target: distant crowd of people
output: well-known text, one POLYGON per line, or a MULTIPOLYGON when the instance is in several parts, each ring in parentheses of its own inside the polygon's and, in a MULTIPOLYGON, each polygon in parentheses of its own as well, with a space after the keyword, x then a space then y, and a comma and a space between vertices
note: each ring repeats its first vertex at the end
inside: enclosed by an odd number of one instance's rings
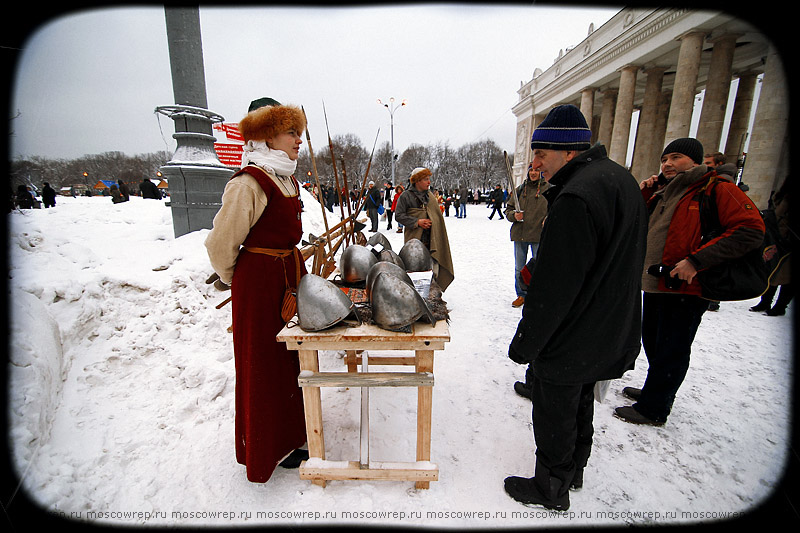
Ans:
MULTIPOLYGON (((41 192, 41 200, 35 189, 29 185, 22 184, 18 185, 16 191, 11 191, 9 195, 8 212, 17 209, 34 209, 55 207, 58 194, 48 182, 43 182, 41 192)), ((130 201, 131 191, 127 183, 120 179, 116 183, 102 189, 96 194, 87 186, 80 195, 90 197, 98 195, 110 197, 114 204, 130 201)), ((145 199, 156 199, 160 200, 166 196, 151 179, 143 178, 137 187, 138 195, 145 199)), ((74 197, 78 196, 79 189, 75 187, 70 187, 61 194, 74 197)))

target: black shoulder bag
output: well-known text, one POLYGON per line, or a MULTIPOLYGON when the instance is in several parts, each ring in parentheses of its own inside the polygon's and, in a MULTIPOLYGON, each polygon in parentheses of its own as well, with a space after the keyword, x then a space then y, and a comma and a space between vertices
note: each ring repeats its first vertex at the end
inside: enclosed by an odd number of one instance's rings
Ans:
MULTIPOLYGON (((779 251, 777 228, 765 223, 766 229, 764 239, 760 245, 739 258, 729 260, 715 266, 699 271, 697 277, 702 289, 702 298, 714 301, 732 301, 753 299, 761 296, 769 287, 770 279, 788 253, 779 251)), ((700 192, 699 205, 703 245, 725 232, 720 223, 715 198, 716 181, 713 177, 707 186, 708 193, 700 192)))

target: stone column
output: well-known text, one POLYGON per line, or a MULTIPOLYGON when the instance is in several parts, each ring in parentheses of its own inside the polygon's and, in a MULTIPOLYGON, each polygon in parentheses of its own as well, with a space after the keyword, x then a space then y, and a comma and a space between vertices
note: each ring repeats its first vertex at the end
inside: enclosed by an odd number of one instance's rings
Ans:
POLYGON ((740 74, 737 87, 735 100, 724 151, 727 163, 733 163, 739 165, 738 161, 741 159, 747 133, 751 113, 758 73, 750 72, 740 74))
POLYGON ((621 69, 620 80, 620 86, 618 95, 609 153, 609 158, 622 166, 626 166, 627 150, 630 133, 633 109, 633 104, 635 93, 636 77, 639 67, 634 65, 627 65, 621 69))
POLYGON ((666 139, 667 143, 678 138, 687 137, 689 133, 692 115, 703 42, 706 33, 698 31, 692 31, 685 34, 680 38, 681 42, 674 88, 672 96, 669 116, 667 120, 666 139))
POLYGON ((786 159, 788 152, 788 116, 789 104, 786 77, 780 56, 774 48, 770 47, 765 66, 765 70, 758 102, 757 112, 748 149, 748 153, 742 179, 750 188, 748 194, 761 210, 765 208, 772 190, 785 179, 786 159))
POLYGON ((596 90, 595 88, 590 87, 582 90, 581 93, 581 98, 580 109, 590 129, 591 129, 593 117, 594 97, 596 90))
POLYGON ((702 108, 698 128, 697 138, 703 145, 706 153, 719 151, 723 125, 731 83, 734 48, 739 34, 724 34, 711 40, 714 44, 702 108))
POLYGON ((608 145, 611 141, 614 119, 617 95, 618 91, 613 88, 602 91, 603 98, 602 103, 600 123, 596 142, 608 145))
POLYGON ((640 181, 657 172, 658 168, 658 159, 660 147, 655 143, 660 142, 661 137, 658 133, 657 126, 661 103, 663 79, 665 67, 653 67, 645 69, 646 83, 641 112, 640 111, 636 143, 634 150, 631 173, 640 181))

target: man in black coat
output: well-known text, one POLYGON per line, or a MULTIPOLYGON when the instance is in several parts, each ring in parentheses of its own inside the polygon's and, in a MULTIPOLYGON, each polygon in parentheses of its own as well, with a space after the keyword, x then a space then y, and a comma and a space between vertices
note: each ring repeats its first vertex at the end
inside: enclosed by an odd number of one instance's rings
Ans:
POLYGON ((44 182, 44 185, 42 195, 43 203, 45 208, 55 207, 56 203, 56 193, 54 189, 50 185, 48 182, 44 182))
POLYGON ((580 489, 592 444, 594 383, 617 378, 632 367, 641 347, 641 278, 646 242, 647 212, 636 180, 624 168, 609 159, 603 145, 590 146, 591 133, 580 110, 571 104, 554 108, 533 134, 531 146, 533 153, 532 169, 540 170, 551 186, 546 195, 549 207, 520 322, 509 348, 509 358, 520 364, 530 363, 534 378, 531 391, 533 427, 537 449, 534 478, 506 477, 505 489, 515 500, 561 510, 569 508, 569 488, 580 489))
POLYGON ((157 187, 152 181, 147 178, 143 178, 143 179, 139 186, 140 191, 143 199, 161 199, 162 197, 160 192, 157 187))

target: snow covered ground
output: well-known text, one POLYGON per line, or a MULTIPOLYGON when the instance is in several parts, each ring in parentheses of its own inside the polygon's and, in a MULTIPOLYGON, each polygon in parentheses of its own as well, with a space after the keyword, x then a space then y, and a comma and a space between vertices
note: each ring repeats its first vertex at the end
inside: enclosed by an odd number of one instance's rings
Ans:
MULTIPOLYGON (((614 407, 630 403, 619 393, 624 385, 641 386, 648 366, 642 353, 635 369, 613 383, 603 403, 595 403, 595 443, 582 491, 572 493, 569 513, 556 513, 515 503, 502 489, 506 475, 533 476, 534 454, 529 402, 512 392, 513 381, 524 377, 524 368, 507 359, 507 347, 521 314, 513 301, 513 256, 507 221, 488 220, 485 206, 469 206, 467 219, 446 218, 456 277, 444 297, 450 309, 451 342, 436 355, 431 458, 441 475, 427 490, 416 490, 412 482, 330 481, 324 489, 299 478, 296 470, 278 469, 268 484, 251 484, 233 455, 234 365, 230 333, 230 306, 215 308, 226 296, 204 282, 212 272, 203 245, 208 229, 174 239, 170 211, 162 201, 134 198, 116 206, 107 198, 59 198, 57 207, 9 214, 10 381, 9 418, 11 457, 24 494, 46 515, 103 525, 182 525, 407 526, 445 528, 498 528, 707 523, 753 509, 770 496, 781 481, 790 445, 793 376, 792 325, 794 303, 785 317, 770 317, 747 311, 756 301, 724 303, 718 313, 706 313, 694 344, 692 364, 667 424, 660 428, 634 426, 612 417, 614 407)), ((371 460, 414 461, 416 392, 412 389, 378 388, 371 392, 371 460)), ((360 398, 358 389, 322 389, 327 459, 358 460, 360 398)), ((309 195, 305 195, 304 232, 323 233, 322 216, 309 195)), ((343 353, 321 352, 322 369, 344 370, 343 353)), ((403 237, 380 226, 398 252, 403 237)), ((18 531, 26 520, 16 516, 18 531)), ((329 225, 339 219, 329 212, 329 225)))

